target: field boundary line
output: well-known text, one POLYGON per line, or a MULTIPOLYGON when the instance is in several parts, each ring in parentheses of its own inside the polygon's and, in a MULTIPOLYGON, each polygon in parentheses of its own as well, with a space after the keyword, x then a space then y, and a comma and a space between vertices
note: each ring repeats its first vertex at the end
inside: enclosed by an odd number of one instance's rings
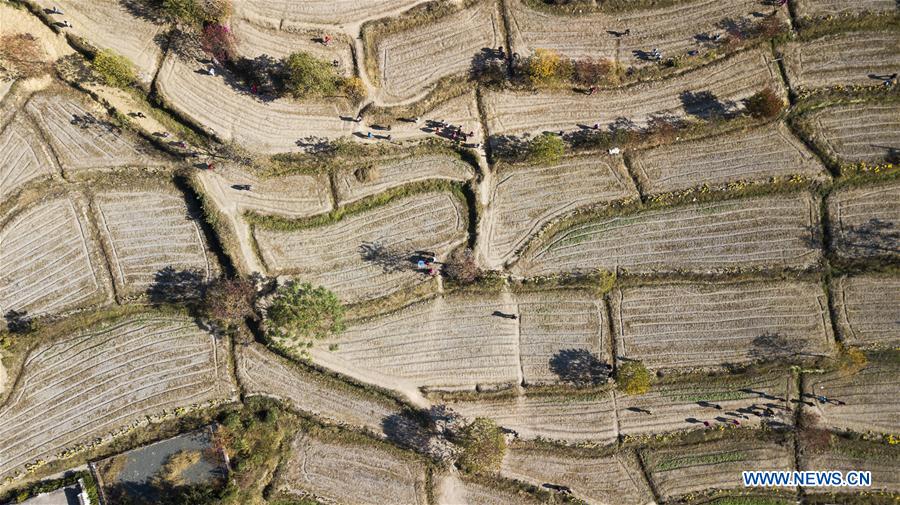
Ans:
POLYGON ((630 153, 626 153, 622 158, 622 161, 625 168, 625 172, 632 181, 638 194, 638 197, 642 203, 646 203, 648 197, 646 189, 642 187, 641 179, 637 175, 635 169, 632 164, 630 153))
POLYGON ((653 497, 653 502, 658 503, 662 502, 659 492, 649 474, 646 463, 643 456, 639 450, 635 450, 634 454, 642 474, 653 497))
POLYGON ((516 313, 515 326, 517 368, 518 378, 517 384, 520 388, 525 385, 525 376, 522 361, 522 349, 521 326, 521 320, 522 314, 519 302, 513 296, 508 289, 503 289, 501 298, 504 304, 514 304, 516 313))

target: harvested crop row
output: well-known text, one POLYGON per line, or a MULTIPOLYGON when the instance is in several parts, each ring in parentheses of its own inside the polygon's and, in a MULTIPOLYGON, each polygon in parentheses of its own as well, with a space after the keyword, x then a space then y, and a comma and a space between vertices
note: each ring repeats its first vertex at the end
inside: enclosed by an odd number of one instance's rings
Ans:
POLYGON ((426 99, 413 105, 408 108, 401 106, 394 108, 389 107, 378 113, 389 117, 389 121, 400 119, 407 120, 393 123, 391 133, 395 139, 402 140, 428 138, 442 138, 447 139, 448 130, 437 132, 427 121, 436 121, 461 128, 466 134, 473 133, 467 139, 468 144, 477 144, 484 141, 475 91, 469 91, 458 96, 441 101, 435 105, 428 104, 426 99), (409 121, 418 114, 421 109, 421 116, 418 122, 409 121), (425 111, 425 106, 431 106, 425 111))
POLYGON ((164 62, 156 81, 157 90, 168 105, 194 123, 210 130, 218 137, 225 141, 234 141, 253 152, 270 153, 297 151, 297 140, 307 136, 328 139, 349 135, 355 123, 342 120, 341 116, 351 116, 350 105, 343 100, 325 101, 315 101, 299 103, 286 98, 264 101, 245 90, 236 89, 227 83, 224 75, 210 76, 202 72, 196 72, 200 66, 198 62, 187 63, 171 54, 164 62))
POLYGON ((304 52, 310 54, 319 59, 330 63, 337 61, 338 72, 345 76, 352 76, 354 63, 351 46, 346 38, 325 30, 318 29, 296 30, 285 28, 262 26, 241 18, 232 19, 230 24, 237 42, 237 52, 251 59, 264 54, 275 58, 284 58, 295 52, 304 52), (332 38, 327 46, 320 41, 327 32, 332 38))
POLYGON ((896 51, 900 43, 900 34, 890 31, 867 31, 844 33, 826 36, 810 42, 790 42, 783 47, 785 69, 792 89, 798 92, 824 87, 857 85, 868 86, 882 86, 882 80, 871 76, 892 74, 900 64, 900 51, 896 51))
MULTIPOLYGON (((723 22, 730 21, 735 25, 756 21, 761 7, 758 0, 704 0, 684 2, 661 8, 637 9, 615 14, 595 13, 567 16, 538 11, 527 7, 522 0, 510 0, 508 13, 513 51, 525 57, 538 48, 551 49, 573 58, 605 58, 618 60, 624 67, 648 64, 648 60, 640 58, 641 52, 647 53, 653 48, 659 48, 666 58, 686 54, 689 50, 715 49, 715 44, 708 41, 717 34, 724 35, 723 22), (611 32, 624 32, 629 29, 628 36, 616 37, 611 32)), ((787 21, 787 9, 781 9, 777 17, 787 21)))
POLYGON ((545 131, 571 131, 598 123, 603 128, 623 118, 643 127, 651 116, 668 114, 680 117, 695 117, 706 118, 742 110, 741 100, 768 86, 781 91, 779 73, 770 53, 760 50, 748 50, 726 59, 668 79, 608 90, 602 90, 590 96, 573 92, 558 92, 525 93, 509 91, 489 92, 484 93, 485 114, 490 135, 516 135, 526 133, 535 135, 545 131))
POLYGON ((0 478, 14 476, 28 464, 55 459, 64 453, 110 438, 169 410, 234 398, 235 391, 229 380, 224 342, 201 330, 187 317, 138 315, 103 324, 55 343, 42 345, 28 356, 17 389, 0 411, 0 478))
POLYGON ((110 261, 119 294, 127 296, 143 294, 150 287, 160 290, 179 289, 176 284, 193 280, 183 278, 177 274, 183 271, 196 272, 194 282, 210 279, 214 274, 215 266, 212 254, 207 252, 198 218, 189 211, 183 195, 174 192, 148 191, 109 191, 96 195, 95 206, 103 238, 110 254, 110 261))
POLYGON ((803 193, 694 204, 666 209, 592 220, 560 228, 527 250, 513 269, 518 275, 533 276, 560 273, 590 273, 598 269, 644 273, 686 271, 703 273, 711 271, 723 272, 747 269, 806 269, 816 264, 822 256, 817 242, 819 219, 817 202, 810 195, 803 193))
POLYGON ((398 200, 372 210, 348 216, 334 223, 292 231, 278 231, 257 226, 253 231, 268 271, 276 275, 297 275, 308 281, 325 286, 334 291, 346 302, 351 302, 380 297, 423 282, 427 279, 427 274, 417 271, 411 259, 417 250, 429 250, 441 257, 465 239, 467 218, 464 206, 454 195, 447 193, 425 193, 398 200))
POLYGON ((25 184, 36 179, 46 179, 56 176, 58 172, 52 160, 52 156, 48 147, 42 142, 37 133, 24 115, 17 115, 14 119, 9 123, 0 135, 0 197, 7 197, 16 191, 25 184))
POLYGON ((413 97, 426 91, 443 78, 464 73, 470 69, 473 60, 484 47, 493 48, 503 45, 502 20, 494 1, 481 1, 477 5, 414 28, 377 38, 373 42, 379 71, 378 78, 382 89, 391 97, 399 100, 413 97))
POLYGON ((895 0, 797 0, 794 6, 799 17, 812 18, 833 17, 866 14, 866 13, 891 15, 897 13, 898 7, 895 0))
POLYGON ((612 297, 618 357, 642 360, 648 368, 654 369, 715 367, 776 359, 796 359, 831 354, 833 339, 825 293, 817 283, 786 281, 712 285, 696 283, 640 287, 617 290, 612 297))
POLYGON ((653 502, 653 495, 643 476, 635 454, 629 451, 605 457, 577 456, 568 457, 545 451, 524 449, 513 447, 507 453, 502 463, 501 475, 540 487, 544 482, 570 487, 574 496, 588 503, 606 504, 641 505, 653 502))
POLYGON ((411 456, 400 456, 397 451, 388 450, 377 445, 320 440, 300 431, 292 444, 290 458, 280 471, 275 486, 281 490, 296 494, 310 493, 329 502, 368 504, 377 505, 391 503, 423 505, 427 504, 426 491, 426 478, 424 466, 411 456))
POLYGON ((216 165, 214 169, 197 172, 206 192, 214 194, 214 198, 221 200, 223 204, 233 208, 232 212, 238 215, 250 211, 265 215, 274 215, 295 218, 325 213, 333 209, 328 178, 324 175, 292 175, 264 178, 259 178, 250 171, 231 165, 216 165), (247 184, 252 188, 248 191, 239 188, 247 184))
MULTIPOLYGON (((872 442, 860 440, 849 440, 837 437, 831 437, 830 447, 803 451, 798 465, 800 470, 813 471, 827 470, 845 472, 858 471, 862 470, 871 472, 871 487, 867 487, 865 492, 877 496, 876 492, 881 490, 896 493, 900 490, 900 447, 879 442, 872 442)), ((836 492, 835 487, 803 487, 807 493, 836 492)), ((848 487, 847 492, 854 489, 848 487)))
POLYGON ((236 15, 265 26, 320 24, 352 24, 368 19, 382 16, 390 12, 399 12, 418 3, 423 0, 382 0, 378 2, 367 0, 306 0, 300 3, 293 0, 243 0, 235 4, 236 15))
POLYGON ((900 183, 893 183, 882 186, 870 186, 845 189, 832 193, 828 199, 828 211, 833 250, 838 255, 845 258, 900 258, 900 233, 894 229, 900 225, 900 183))
POLYGON ((868 347, 895 347, 900 344, 900 277, 892 276, 862 275, 851 277, 841 277, 832 284, 831 291, 837 319, 838 330, 842 341, 849 345, 868 347))
POLYGON ((64 170, 84 170, 120 167, 132 165, 147 166, 164 164, 163 160, 155 156, 137 140, 124 136, 117 127, 106 121, 104 113, 95 111, 82 102, 62 94, 45 94, 37 94, 29 100, 26 108, 49 138, 52 148, 64 170))
POLYGON ((792 450, 789 445, 760 440, 737 440, 729 438, 723 440, 644 451, 642 455, 646 469, 655 488, 662 499, 666 500, 691 493, 742 487, 741 472, 755 470, 792 471, 793 467, 792 450))
POLYGON ((162 55, 162 50, 157 40, 164 35, 167 28, 165 24, 150 21, 139 16, 133 15, 125 4, 114 0, 93 0, 89 2, 78 0, 34 0, 34 3, 45 9, 58 8, 64 12, 63 16, 55 17, 56 21, 68 20, 72 26, 66 29, 68 35, 78 37, 101 49, 109 49, 131 61, 135 65, 139 81, 144 85, 149 85, 158 69, 162 55))
POLYGON ((843 163, 857 163, 861 162, 878 163, 890 159, 900 143, 900 105, 879 104, 867 103, 829 107, 811 115, 809 119, 816 137, 820 138, 828 154, 843 163))
POLYGON ((872 432, 881 433, 897 433, 900 429, 900 404, 896 400, 900 390, 897 379, 900 368, 894 357, 881 358, 876 356, 872 358, 866 367, 857 373, 835 372, 824 375, 809 374, 804 383, 806 405, 804 409, 812 412, 819 420, 820 425, 840 430, 848 430, 860 433, 872 432))
POLYGON ((498 263, 511 259, 530 239, 551 222, 577 210, 597 205, 637 198, 637 191, 620 158, 592 155, 565 159, 553 165, 510 166, 498 171, 493 178, 492 200, 482 224, 482 234, 485 238, 486 254, 491 262, 498 263))
POLYGON ((457 473, 444 472, 435 477, 434 487, 435 505, 454 505, 467 504, 490 505, 537 505, 545 502, 519 489, 508 489, 514 486, 504 486, 485 478, 476 479, 472 477, 460 478, 457 473))
POLYGON ((34 205, 4 223, 0 235, 0 313, 6 314, 9 310, 26 311, 30 317, 60 312, 108 300, 112 295, 102 258, 92 238, 84 208, 71 198, 61 197, 34 205))
POLYGON ((354 170, 347 169, 337 173, 335 187, 339 206, 410 183, 436 179, 456 181, 467 181, 475 175, 472 167, 456 157, 444 154, 422 156, 410 156, 365 165, 354 170))
POLYGON ((824 167, 804 145, 789 132, 782 122, 775 126, 769 125, 753 130, 737 132, 690 142, 672 144, 640 152, 631 158, 633 167, 638 177, 642 190, 649 194, 659 194, 703 186, 719 187, 738 181, 760 181, 796 175, 817 179, 827 178, 824 167))

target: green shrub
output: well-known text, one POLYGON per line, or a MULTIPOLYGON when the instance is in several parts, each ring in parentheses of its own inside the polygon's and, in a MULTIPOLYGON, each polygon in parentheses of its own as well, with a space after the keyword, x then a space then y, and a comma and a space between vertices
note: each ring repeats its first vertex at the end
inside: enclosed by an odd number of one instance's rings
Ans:
POLYGON ((367 95, 367 91, 363 82, 359 77, 350 77, 342 80, 342 84, 341 87, 343 92, 352 102, 357 104, 363 101, 367 95))
POLYGON ((329 63, 316 58, 308 53, 302 52, 297 52, 290 55, 285 61, 286 81, 286 89, 296 98, 305 98, 315 96, 323 96, 337 94, 344 80, 336 72, 335 68, 329 63))
POLYGON ((565 143, 561 137, 553 134, 545 133, 533 139, 529 146, 529 159, 534 162, 542 164, 553 163, 559 160, 563 155, 565 151, 565 143))
POLYGON ((624 393, 631 395, 636 395, 643 394, 649 391, 651 384, 651 374, 641 361, 628 361, 619 366, 616 373, 616 378, 617 388, 624 393))
POLYGON ((462 429, 456 439, 463 450, 457 462, 458 467, 465 472, 476 474, 486 474, 498 472, 506 450, 506 440, 504 434, 493 420, 486 418, 476 418, 471 424, 462 429))
POLYGON ((319 286, 315 287, 308 283, 291 281, 277 289, 273 302, 266 312, 267 330, 271 336, 297 341, 305 341, 309 339, 321 339, 343 331, 344 325, 343 321, 344 309, 336 295, 324 287, 319 286))
POLYGON ((128 59, 109 50, 105 49, 99 51, 95 56, 91 64, 94 71, 98 73, 106 84, 112 86, 122 88, 129 86, 137 79, 133 64, 128 59))
POLYGON ((195 26, 198 26, 210 23, 220 24, 224 22, 231 16, 232 10, 231 0, 162 0, 161 9, 164 14, 170 18, 182 23, 195 26))

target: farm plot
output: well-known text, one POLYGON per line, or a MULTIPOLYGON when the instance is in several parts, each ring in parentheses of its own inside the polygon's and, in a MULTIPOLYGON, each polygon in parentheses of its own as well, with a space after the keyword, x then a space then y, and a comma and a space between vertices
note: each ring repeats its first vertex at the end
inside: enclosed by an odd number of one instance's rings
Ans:
POLYGON ((639 464, 633 452, 620 452, 614 455, 605 457, 575 456, 564 456, 546 451, 517 448, 513 446, 508 452, 503 461, 501 471, 502 476, 531 484, 538 487, 545 483, 549 483, 570 487, 574 496, 592 504, 627 504, 641 505, 653 502, 653 497, 650 489, 642 474, 639 464))
POLYGON ((340 335, 318 345, 322 350, 336 343, 337 349, 328 353, 355 369, 368 370, 423 386, 442 388, 473 388, 479 384, 506 384, 520 381, 515 320, 501 316, 515 313, 514 305, 498 296, 473 298, 451 295, 416 304, 386 316, 351 326, 340 335))
POLYGON ((831 354, 833 338, 826 296, 822 287, 813 282, 783 281, 716 285, 691 283, 641 287, 616 290, 612 297, 612 309, 617 345, 617 356, 641 360, 651 369, 715 367, 728 364, 740 364, 782 358, 794 360, 831 354))
POLYGON ((465 207, 454 195, 447 193, 422 193, 364 212, 348 216, 332 224, 293 231, 276 231, 256 226, 253 233, 258 242, 263 260, 270 273, 277 275, 297 275, 308 281, 325 286, 334 291, 346 302, 351 302, 380 297, 426 281, 427 275, 416 270, 412 260, 417 250, 428 250, 442 256, 465 239, 467 217, 465 207))
MULTIPOLYGON (((616 60, 625 67, 649 64, 649 60, 640 58, 641 52, 648 52, 653 48, 661 49, 665 58, 685 54, 690 50, 704 50, 711 47, 709 42, 702 42, 704 36, 710 38, 717 34, 725 35, 724 22, 730 20, 736 23, 756 22, 756 15, 763 9, 758 0, 731 0, 719 1, 703 0, 683 2, 665 8, 637 9, 612 15, 601 13, 580 14, 576 16, 563 16, 531 9, 524 5, 522 0, 507 1, 512 50, 524 56, 530 55, 537 48, 551 49, 573 58, 604 58, 616 60), (609 31, 625 31, 626 27, 631 31, 627 37, 615 37, 609 31)), ((786 9, 777 14, 782 20, 787 21, 786 9)))
POLYGON ((84 209, 71 198, 61 197, 36 204, 5 222, 0 233, 0 313, 5 314, 11 310, 26 311, 30 317, 62 312, 74 308, 108 301, 112 294, 102 257, 91 235, 84 209))
MULTIPOLYGON (((423 119, 443 122, 460 128, 467 133, 473 133, 467 139, 467 144, 478 144, 484 141, 475 92, 471 91, 458 96, 442 101, 421 114, 423 119)), ((399 121, 393 124, 391 134, 398 140, 444 137, 426 122, 399 121)), ((424 102, 419 102, 408 109, 402 106, 395 108, 388 107, 381 113, 392 117, 415 116, 417 107, 424 102)))
POLYGON ((133 296, 145 293, 151 286, 160 287, 169 282, 184 282, 175 275, 166 278, 165 272, 193 271, 203 280, 213 278, 216 268, 212 254, 207 251, 198 219, 187 207, 184 196, 174 191, 120 191, 102 192, 95 197, 95 206, 103 238, 107 246, 112 270, 119 294, 123 296, 133 296))
POLYGON ((755 470, 793 471, 793 459, 789 445, 760 440, 737 440, 729 438, 723 440, 644 451, 642 455, 646 469, 660 497, 664 500, 691 493, 725 489, 742 488, 741 472, 755 470))
POLYGON ((831 228, 832 246, 835 253, 843 258, 900 258, 900 232, 897 228, 900 224, 900 182, 887 185, 853 188, 835 192, 828 199, 829 224, 831 228))
POLYGON ((672 431, 705 428, 704 421, 712 425, 731 424, 736 420, 743 426, 753 426, 765 425, 780 427, 793 424, 790 399, 796 395, 791 374, 773 372, 762 375, 727 377, 717 377, 707 380, 688 380, 670 381, 654 386, 649 393, 641 395, 617 395, 617 413, 622 434, 634 436, 650 435, 672 431))
POLYGON ((376 434, 382 434, 385 420, 399 413, 399 405, 387 400, 379 401, 351 387, 322 375, 306 371, 256 344, 237 346, 236 353, 238 377, 246 393, 277 397, 285 400, 296 409, 338 424, 364 428, 376 434))
POLYGON ((605 383, 607 366, 611 361, 605 303, 590 293, 578 291, 547 291, 517 294, 516 299, 519 317, 519 349, 523 379, 526 384, 564 383, 584 386, 605 383))
POLYGON ((364 20, 383 16, 389 13, 394 14, 419 3, 424 0, 384 0, 377 2, 366 0, 309 0, 299 3, 292 0, 244 0, 235 4, 236 15, 265 26, 272 26, 298 24, 353 24, 364 20))
POLYGON ((833 282, 831 290, 837 319, 838 330, 842 341, 850 345, 869 347, 895 347, 900 345, 900 277, 863 275, 852 277, 842 277, 833 282))
POLYGON ((336 176, 335 186, 338 204, 342 205, 410 183, 437 179, 455 181, 467 181, 475 175, 472 167, 457 157, 446 154, 435 154, 423 156, 409 156, 383 161, 378 161, 338 172, 336 176), (371 178, 367 179, 367 172, 371 178))
POLYGON ((900 368, 894 357, 885 358, 871 357, 868 365, 862 370, 854 374, 836 372, 824 375, 810 375, 806 377, 804 398, 807 403, 803 408, 819 417, 821 425, 840 430, 848 430, 860 433, 872 432, 889 433, 897 433, 900 429, 900 404, 895 400, 900 391, 897 379, 900 368))
POLYGON ((470 70, 474 58, 485 48, 494 48, 503 45, 502 20, 495 1, 483 1, 474 6, 441 18, 430 23, 381 37, 362 35, 373 45, 372 50, 377 56, 378 80, 384 92, 392 98, 398 100, 412 98, 425 92, 443 78, 466 73, 470 70))
POLYGON ((810 42, 790 42, 783 47, 784 64, 791 88, 798 92, 819 88, 841 85, 882 86, 882 79, 870 77, 876 75, 891 75, 900 64, 900 51, 896 51, 900 43, 900 34, 890 31, 867 31, 846 33, 826 36, 810 42))
POLYGON ((900 105, 878 104, 869 103, 830 107, 811 115, 809 122, 829 155, 843 163, 857 163, 862 162, 879 163, 887 160, 900 144, 900 105))
POLYGON ((290 459, 282 468, 277 477, 276 487, 281 490, 296 494, 310 493, 329 502, 364 504, 379 504, 396 503, 426 505, 426 477, 424 465, 411 456, 373 444, 355 444, 343 442, 319 440, 301 431, 292 443, 290 459))
POLYGON ((637 192, 620 158, 592 155, 568 158, 549 166, 509 166, 498 171, 493 178, 492 202, 486 211, 482 232, 486 239, 486 254, 491 262, 496 263, 509 260, 533 237, 551 222, 577 210, 600 204, 637 198, 637 192))
POLYGON ((117 127, 106 121, 106 115, 80 101, 62 94, 38 94, 31 98, 26 107, 37 123, 46 133, 49 138, 52 148, 63 169, 73 171, 132 166, 155 166, 164 164, 165 160, 153 155, 153 150, 138 140, 125 135, 117 127))
POLYGON ((0 411, 0 478, 16 476, 27 465, 39 460, 49 461, 69 452, 110 439, 173 409, 232 399, 236 392, 229 378, 225 342, 200 329, 187 317, 145 314, 122 318, 111 323, 101 324, 72 337, 40 346, 28 356, 16 390, 0 411))
POLYGON ((794 4, 798 17, 811 18, 833 17, 868 13, 877 14, 896 14, 898 8, 895 0, 798 0, 794 4))
POLYGON ((225 164, 216 166, 214 170, 200 172, 200 178, 206 191, 222 195, 225 202, 239 215, 249 210, 264 215, 276 215, 292 218, 303 217, 329 212, 333 207, 329 181, 327 175, 311 175, 303 174, 260 178, 253 173, 238 166, 225 164), (236 188, 245 185, 250 185, 252 189, 247 191, 236 188))
POLYGON ((668 79, 608 90, 602 90, 590 96, 573 92, 556 92, 528 93, 508 91, 485 92, 484 101, 486 120, 491 135, 539 134, 544 131, 570 131, 598 123, 604 128, 622 118, 632 121, 638 126, 643 126, 652 115, 669 114, 680 117, 699 117, 703 118, 735 112, 741 108, 740 101, 768 86, 781 91, 779 72, 770 53, 759 50, 748 50, 704 67, 668 79))
POLYGON ((690 142, 672 144, 640 152, 630 159, 644 193, 655 194, 672 192, 707 185, 713 187, 720 187, 736 181, 761 181, 798 175, 816 179, 826 179, 825 169, 815 156, 804 147, 802 143, 791 134, 782 122, 775 127, 768 125, 754 130, 737 132, 690 142))
POLYGON ((212 76, 196 71, 201 68, 199 63, 185 63, 173 55, 165 60, 156 81, 157 90, 167 104, 193 123, 207 129, 224 141, 234 141, 252 151, 266 153, 297 151, 297 140, 307 137, 330 139, 350 135, 355 123, 342 120, 341 116, 352 116, 350 104, 344 100, 320 101, 299 103, 286 98, 269 101, 264 101, 247 90, 239 90, 230 86, 222 75, 212 76))
MULTIPOLYGON (((900 491, 900 449, 895 445, 857 440, 848 440, 836 437, 832 437, 831 447, 826 449, 804 451, 799 461, 800 470, 806 470, 815 471, 824 469, 845 472, 864 470, 871 471, 871 488, 866 488, 868 493, 882 490, 895 493, 900 491)), ((815 487, 804 487, 806 492, 835 492, 835 488, 815 487)))
POLYGON ((587 221, 560 228, 527 250, 513 268, 514 272, 527 276, 561 273, 590 273, 599 268, 640 273, 683 271, 702 272, 716 271, 720 272, 747 269, 805 269, 814 265, 822 258, 816 239, 819 221, 818 204, 815 199, 804 193, 704 203, 587 221))
POLYGON ((538 438, 554 440, 566 443, 581 443, 585 442, 604 443, 614 442, 618 435, 616 420, 615 402, 611 393, 604 392, 595 394, 540 395, 534 394, 512 397, 486 398, 473 401, 452 401, 446 402, 452 409, 469 418, 486 417, 494 419, 499 425, 514 430, 522 439, 534 439, 538 438))
POLYGON ((237 51, 242 55, 252 58, 265 54, 275 58, 284 58, 293 53, 300 51, 308 53, 329 63, 337 60, 339 73, 345 76, 353 76, 353 59, 351 46, 345 36, 319 29, 300 29, 296 30, 274 26, 262 26, 238 17, 231 21, 231 27, 237 40, 237 51), (333 38, 328 46, 318 41, 326 32, 333 38))
POLYGON ((0 197, 7 197, 15 192, 28 182, 39 179, 46 179, 56 176, 58 172, 53 162, 49 149, 40 139, 37 133, 24 115, 17 115, 6 127, 0 135, 0 197))
POLYGON ((77 0, 35 0, 34 3, 45 9, 56 7, 65 12, 64 16, 58 17, 58 21, 65 19, 71 22, 71 27, 66 29, 68 34, 82 38, 100 49, 110 49, 128 59, 135 65, 139 81, 145 85, 149 85, 158 69, 162 56, 162 50, 156 39, 164 34, 168 27, 131 14, 123 3, 113 0, 95 0, 88 2, 77 0))

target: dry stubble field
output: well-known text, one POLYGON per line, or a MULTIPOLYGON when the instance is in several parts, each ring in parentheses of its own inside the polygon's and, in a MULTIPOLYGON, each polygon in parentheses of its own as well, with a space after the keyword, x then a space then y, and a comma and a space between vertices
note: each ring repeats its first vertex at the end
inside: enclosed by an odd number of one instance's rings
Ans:
POLYGON ((896 151, 900 145, 900 104, 863 103, 826 108, 811 115, 808 120, 829 155, 843 163, 857 163, 861 162, 880 163, 890 158, 892 150, 896 151))
MULTIPOLYGON (((884 491, 896 493, 900 490, 900 449, 895 445, 890 445, 876 442, 848 441, 837 438, 832 438, 831 447, 808 451, 803 453, 798 464, 799 470, 820 470, 825 469, 844 472, 864 470, 871 471, 872 486, 870 492, 868 487, 866 491, 874 494, 878 491, 884 491)), ((804 487, 804 492, 811 493, 834 492, 834 487, 804 487)))
POLYGON ((900 64, 900 33, 888 31, 866 31, 845 33, 827 36, 808 42, 790 42, 782 48, 785 68, 791 88, 797 91, 811 90, 817 88, 857 85, 868 86, 882 86, 882 80, 871 75, 888 75, 895 71, 900 64))
POLYGON ((354 67, 352 50, 350 42, 346 37, 329 27, 301 29, 292 29, 278 26, 260 25, 241 18, 231 20, 231 27, 237 42, 237 52, 250 58, 254 58, 260 55, 266 55, 276 58, 285 58, 296 52, 305 52, 327 62, 339 61, 338 72, 345 76, 352 76, 354 67), (327 47, 318 40, 326 33, 333 39, 327 47))
POLYGON ((149 416, 160 416, 174 409, 232 399, 237 395, 229 376, 227 348, 224 341, 198 328, 189 317, 144 314, 126 317, 100 324, 58 341, 41 344, 29 353, 15 388, 0 412, 0 478, 13 476, 38 459, 48 461, 58 458, 60 453, 108 439, 147 422, 149 416))
POLYGON ((817 200, 804 192, 688 205, 621 216, 600 218, 563 226, 534 242, 513 267, 513 272, 526 276, 546 275, 557 273, 590 273, 598 269, 644 273, 684 271, 701 273, 759 269, 806 269, 818 264, 822 254, 817 241, 819 221, 817 200))
POLYGON ((839 190, 831 194, 827 200, 832 248, 837 255, 845 259, 862 258, 900 258, 900 231, 896 230, 900 222, 900 183, 895 182, 884 185, 874 186, 864 186, 839 190))
POLYGON ((740 181, 764 181, 798 175, 818 180, 827 179, 825 169, 815 156, 781 123, 766 125, 756 129, 715 136, 700 140, 673 144, 638 152, 630 157, 631 165, 637 176, 642 191, 648 194, 660 194, 708 185, 713 188, 740 181))
POLYGON ((428 180, 444 180, 462 182, 469 180, 475 176, 472 167, 457 157, 448 154, 420 155, 404 156, 383 161, 374 161, 369 165, 376 175, 372 180, 367 180, 360 167, 356 166, 338 171, 335 175, 336 200, 340 206, 408 184, 428 180))
POLYGON ((307 0, 301 3, 291 0, 244 0, 235 4, 235 13, 239 16, 266 26, 289 26, 301 24, 322 24, 333 25, 358 23, 363 20, 380 17, 387 13, 407 9, 423 0, 382 0, 376 3, 369 0, 307 0))
POLYGON ((851 1, 843 0, 796 0, 794 6, 798 16, 809 18, 817 18, 829 16, 856 15, 865 13, 890 15, 898 13, 898 6, 896 0, 855 0, 851 1))
POLYGON ((254 173, 239 166, 227 164, 217 164, 214 169, 200 172, 199 178, 208 192, 221 196, 222 203, 234 208, 231 212, 238 217, 246 211, 250 211, 265 215, 273 215, 294 218, 304 217, 329 212, 333 207, 331 192, 328 177, 324 175, 309 175, 305 174, 265 177, 259 177, 254 173), (252 189, 248 192, 234 187, 239 185, 250 185, 252 189))
POLYGON ((11 195, 29 182, 41 179, 47 179, 57 176, 59 172, 52 160, 52 152, 40 138, 38 133, 24 114, 18 114, 5 127, 0 135, 0 197, 5 198, 11 195))
POLYGON ((481 233, 484 238, 484 251, 490 262, 498 264, 511 259, 532 238, 549 223, 577 210, 606 203, 636 199, 638 194, 621 158, 590 155, 566 158, 554 164, 525 166, 511 165, 496 169, 492 179, 491 200, 482 223, 481 233))
POLYGON ((900 277, 895 276, 870 274, 839 278, 833 281, 831 288, 838 330, 842 341, 852 345, 866 347, 895 347, 900 344, 900 277))

